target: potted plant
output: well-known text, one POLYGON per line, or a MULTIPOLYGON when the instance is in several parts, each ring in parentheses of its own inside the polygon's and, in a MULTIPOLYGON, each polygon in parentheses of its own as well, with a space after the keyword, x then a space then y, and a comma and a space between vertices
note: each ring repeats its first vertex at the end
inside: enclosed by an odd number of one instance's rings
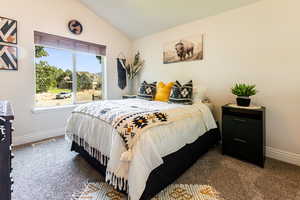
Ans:
POLYGON ((249 85, 242 83, 240 84, 235 84, 235 86, 231 88, 233 94, 237 96, 236 101, 238 106, 249 106, 251 101, 250 96, 256 95, 257 91, 255 88, 257 86, 253 85, 249 85))

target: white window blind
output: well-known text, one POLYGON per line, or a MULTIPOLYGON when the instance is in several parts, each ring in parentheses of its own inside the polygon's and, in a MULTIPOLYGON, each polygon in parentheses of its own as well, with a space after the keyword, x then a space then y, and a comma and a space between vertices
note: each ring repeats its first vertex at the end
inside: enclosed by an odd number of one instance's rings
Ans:
POLYGON ((51 47, 60 48, 89 53, 93 53, 92 54, 105 56, 106 54, 106 46, 78 40, 68 38, 54 35, 40 32, 36 31, 34 31, 34 39, 35 45, 47 46, 51 47))

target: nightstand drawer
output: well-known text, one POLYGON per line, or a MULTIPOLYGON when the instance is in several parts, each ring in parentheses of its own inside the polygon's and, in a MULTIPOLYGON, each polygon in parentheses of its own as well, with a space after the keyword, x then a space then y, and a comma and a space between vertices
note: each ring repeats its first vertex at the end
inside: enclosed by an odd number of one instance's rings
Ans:
POLYGON ((262 126, 261 121, 259 120, 249 118, 245 118, 231 115, 224 115, 223 118, 223 132, 227 134, 224 134, 224 140, 235 140, 235 141, 256 146, 261 143, 262 134, 261 130, 262 126))
POLYGON ((257 148, 255 148, 250 144, 240 139, 236 138, 233 139, 228 141, 226 141, 223 145, 223 153, 225 154, 234 156, 239 158, 245 160, 256 163, 257 162, 262 159, 261 157, 260 150, 257 148))

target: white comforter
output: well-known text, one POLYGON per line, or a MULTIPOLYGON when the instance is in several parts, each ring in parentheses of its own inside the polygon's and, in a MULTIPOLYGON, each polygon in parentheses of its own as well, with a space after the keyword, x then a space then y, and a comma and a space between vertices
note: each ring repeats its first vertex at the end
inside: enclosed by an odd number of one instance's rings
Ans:
MULTIPOLYGON (((128 181, 128 193, 132 200, 138 200, 141 196, 145 188, 147 180, 152 170, 156 168, 163 163, 162 157, 175 152, 187 144, 193 143, 197 138, 206 132, 217 127, 215 121, 209 108, 204 104, 200 102, 192 105, 186 105, 170 104, 162 102, 141 100, 142 99, 129 99, 125 100, 120 100, 125 103, 136 104, 143 104, 146 106, 153 106, 161 110, 163 110, 185 106, 196 110, 198 115, 190 118, 180 120, 173 123, 153 127, 146 130, 134 147, 132 160, 125 165, 113 170, 117 171, 125 177, 128 181)), ((107 164, 107 169, 119 166, 121 154, 126 150, 122 140, 116 131, 111 125, 92 116, 86 115, 79 113, 73 113, 69 119, 67 126, 66 133, 67 137, 73 134, 82 138, 92 147, 96 149, 104 155, 110 158, 107 164)))

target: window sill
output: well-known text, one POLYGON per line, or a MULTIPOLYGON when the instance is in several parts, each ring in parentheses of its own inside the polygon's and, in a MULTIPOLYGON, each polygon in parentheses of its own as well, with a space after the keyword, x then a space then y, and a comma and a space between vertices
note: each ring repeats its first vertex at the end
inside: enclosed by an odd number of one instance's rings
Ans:
POLYGON ((34 108, 31 110, 33 114, 43 113, 47 112, 58 111, 64 110, 73 109, 77 107, 77 105, 66 105, 62 106, 48 107, 34 108))

